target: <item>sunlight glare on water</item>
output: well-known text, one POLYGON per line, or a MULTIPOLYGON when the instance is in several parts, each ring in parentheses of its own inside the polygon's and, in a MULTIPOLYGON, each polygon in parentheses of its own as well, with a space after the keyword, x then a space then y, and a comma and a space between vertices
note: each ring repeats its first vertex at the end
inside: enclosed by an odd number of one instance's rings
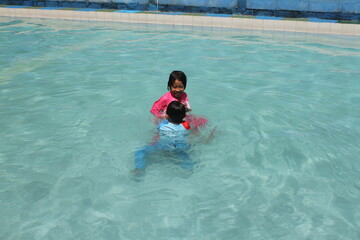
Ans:
POLYGON ((360 44, 359 38, 336 36, 161 26, 0 18, 0 239, 24 239, 292 239, 360 239, 360 146, 360 44), (209 122, 201 134, 206 135, 213 127, 217 127, 214 140, 207 144, 199 143, 199 137, 195 139, 190 155, 197 164, 193 172, 187 171, 169 161, 165 155, 154 155, 143 176, 136 178, 130 173, 134 166, 134 152, 140 147, 151 143, 155 130, 149 111, 153 102, 166 92, 168 76, 172 70, 183 70, 188 76, 187 91, 194 114, 206 116, 209 122))

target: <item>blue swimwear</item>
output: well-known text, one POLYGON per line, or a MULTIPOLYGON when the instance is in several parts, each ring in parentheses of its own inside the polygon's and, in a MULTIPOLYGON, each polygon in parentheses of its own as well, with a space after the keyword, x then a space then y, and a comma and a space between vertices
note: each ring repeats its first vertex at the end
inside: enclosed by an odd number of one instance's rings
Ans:
POLYGON ((189 145, 187 142, 188 135, 190 134, 190 128, 187 122, 180 124, 175 124, 171 123, 167 120, 164 120, 158 125, 159 139, 154 145, 148 145, 141 148, 135 153, 135 169, 144 169, 147 163, 146 159, 146 155, 151 152, 158 151, 167 151, 175 153, 182 159, 181 167, 186 169, 191 168, 193 164, 187 152, 185 151, 189 150, 189 145))

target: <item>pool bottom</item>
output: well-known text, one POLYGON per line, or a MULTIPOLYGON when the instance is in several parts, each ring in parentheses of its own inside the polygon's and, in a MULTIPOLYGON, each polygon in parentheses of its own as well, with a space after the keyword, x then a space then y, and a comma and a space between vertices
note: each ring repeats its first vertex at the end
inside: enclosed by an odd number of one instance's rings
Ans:
POLYGON ((287 37, 278 39, 263 30, 261 35, 243 34, 250 31, 208 31, 204 28, 115 23, 22 18, 10 20, 1 27, 1 47, 2 73, 0 103, 2 109, 0 151, 1 172, 0 239, 92 239, 295 239, 358 239, 359 161, 359 139, 358 112, 353 111, 359 102, 358 68, 359 48, 351 48, 343 41, 354 37, 278 33, 287 37), (163 158, 155 158, 139 181, 134 181, 131 174, 134 164, 134 151, 153 139, 155 125, 148 120, 151 104, 165 92, 168 75, 174 69, 184 70, 189 79, 187 88, 194 114, 204 115, 219 129, 212 143, 194 145, 192 157, 199 165, 194 174, 190 174, 171 162, 162 162, 163 158), (336 46, 319 42, 320 38, 338 40, 336 46), (288 40, 288 35, 302 36, 294 41, 288 40), (315 41, 308 41, 305 37, 316 36, 315 41))

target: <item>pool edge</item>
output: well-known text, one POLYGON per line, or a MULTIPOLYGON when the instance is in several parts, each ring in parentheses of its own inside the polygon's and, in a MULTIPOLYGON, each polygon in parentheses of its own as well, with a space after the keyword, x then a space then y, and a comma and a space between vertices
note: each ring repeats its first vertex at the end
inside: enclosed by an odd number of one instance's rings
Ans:
POLYGON ((60 19, 69 20, 97 21, 110 22, 141 23, 150 24, 165 25, 188 26, 239 29, 249 29, 269 31, 298 32, 305 33, 343 35, 352 36, 360 36, 360 24, 353 24, 339 22, 315 21, 292 19, 262 18, 232 15, 226 16, 210 14, 202 14, 202 15, 178 13, 145 12, 113 11, 105 11, 98 9, 64 9, 58 8, 50 9, 46 8, 12 7, 6 7, 2 6, 0 9, 0 16, 9 17, 34 18, 60 19))

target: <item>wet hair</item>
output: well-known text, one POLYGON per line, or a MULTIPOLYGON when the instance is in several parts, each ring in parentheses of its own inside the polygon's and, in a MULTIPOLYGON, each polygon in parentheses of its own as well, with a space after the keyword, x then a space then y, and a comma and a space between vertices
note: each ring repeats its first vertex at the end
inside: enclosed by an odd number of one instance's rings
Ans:
POLYGON ((186 109, 185 105, 177 101, 172 101, 168 106, 166 112, 167 116, 168 114, 169 120, 170 122, 178 124, 182 123, 186 115, 186 109))
POLYGON ((175 80, 177 80, 183 83, 184 87, 184 89, 186 88, 187 78, 184 72, 180 71, 176 71, 176 70, 170 73, 172 74, 169 75, 168 86, 168 90, 170 90, 173 85, 173 82, 174 84, 175 80))

